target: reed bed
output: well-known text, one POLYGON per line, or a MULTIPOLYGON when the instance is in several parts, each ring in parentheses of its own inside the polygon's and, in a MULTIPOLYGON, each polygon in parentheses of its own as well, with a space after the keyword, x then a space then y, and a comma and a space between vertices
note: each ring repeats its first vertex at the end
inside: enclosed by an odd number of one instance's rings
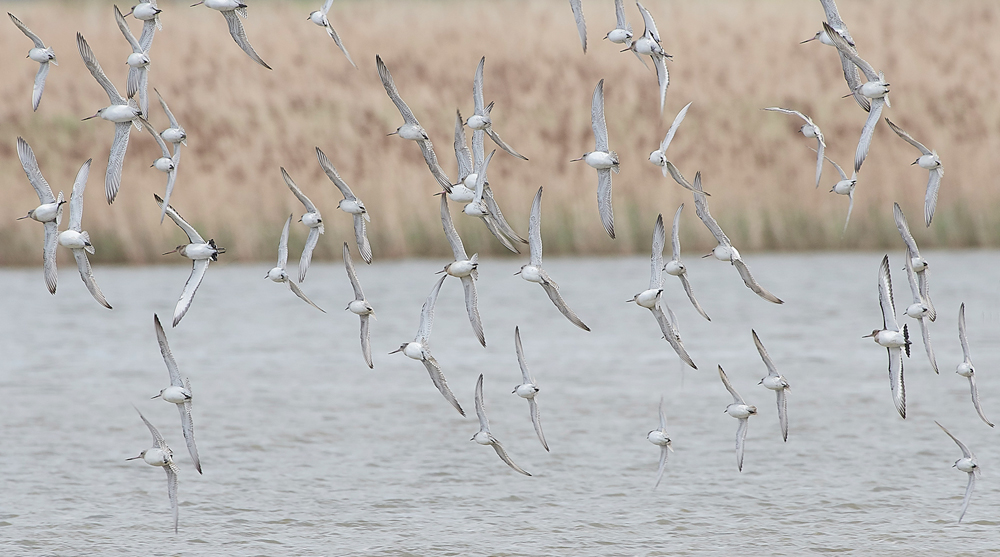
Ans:
MULTIPOLYGON (((927 171, 909 165, 918 153, 880 123, 859 180, 850 228, 841 236, 848 199, 828 192, 838 175, 827 165, 820 190, 813 187, 815 155, 792 117, 760 110, 768 105, 795 108, 811 115, 826 133, 829 156, 849 170, 865 115, 849 97, 835 50, 817 43, 797 44, 817 31, 824 16, 818 2, 779 0, 647 1, 673 62, 664 114, 659 115, 655 74, 602 38, 615 24, 611 0, 583 2, 590 36, 587 55, 582 54, 569 7, 564 0, 337 1, 329 15, 360 69, 353 68, 321 29, 305 21, 315 2, 250 2, 247 36, 273 72, 257 66, 232 42, 221 15, 200 7, 161 0, 163 28, 154 41, 150 78, 188 132, 172 204, 208 237, 229 248, 227 259, 272 260, 283 220, 303 209, 280 179, 282 165, 324 213, 327 230, 315 258, 339 259, 341 241, 352 241, 351 219, 335 209, 340 195, 318 166, 313 147, 321 147, 369 209, 375 258, 448 254, 438 215, 437 186, 413 143, 385 136, 402 122, 375 72, 374 54, 383 56, 402 95, 431 136, 443 166, 454 177, 453 133, 456 108, 472 114, 471 81, 480 56, 485 55, 485 97, 495 101, 494 127, 529 163, 498 152, 490 167, 490 182, 511 225, 524 232, 533 192, 544 185, 543 230, 547 254, 646 253, 656 213, 669 217, 685 201, 681 234, 685 249, 706 250, 715 243, 694 214, 691 196, 645 160, 686 102, 695 101, 670 150, 670 158, 691 179, 701 169, 714 215, 741 250, 865 249, 900 246, 891 215, 892 200, 900 202, 922 247, 971 247, 1000 245, 1000 162, 999 41, 993 40, 1000 4, 973 0, 840 0, 840 9, 864 57, 886 73, 892 86, 892 107, 883 113, 941 155, 946 171, 933 226, 920 226, 927 171), (613 178, 617 240, 608 239, 597 217, 595 171, 569 160, 593 148, 589 103, 593 88, 604 77, 610 144, 619 154, 623 170, 613 178)), ((80 121, 108 101, 79 58, 74 36, 82 31, 114 83, 124 92, 127 44, 114 23, 110 2, 1 2, 54 47, 61 65, 52 69, 38 113, 30 111, 30 91, 37 65, 23 58, 31 43, 10 23, 0 26, 0 153, 0 264, 35 264, 40 258, 41 226, 13 220, 38 204, 16 158, 15 138, 22 135, 34 149, 46 179, 68 196, 79 164, 94 158, 83 221, 97 248, 96 262, 150 263, 183 239, 170 222, 160 225, 152 192, 162 193, 166 175, 148 167, 160 152, 147 133, 132 132, 120 193, 113 207, 104 202, 103 181, 113 131, 106 121, 80 121)), ((470 252, 506 253, 479 222, 457 215, 456 222, 470 252)), ((160 129, 168 124, 151 91, 150 120, 160 129)), ((304 243, 304 226, 292 232, 292 252, 304 243)), ((638 34, 644 26, 631 4, 626 9, 638 34)))

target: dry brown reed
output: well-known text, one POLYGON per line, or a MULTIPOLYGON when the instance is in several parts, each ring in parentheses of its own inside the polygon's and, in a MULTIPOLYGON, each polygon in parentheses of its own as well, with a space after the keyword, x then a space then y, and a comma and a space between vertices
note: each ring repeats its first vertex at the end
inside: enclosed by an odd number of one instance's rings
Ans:
MULTIPOLYGON (((670 158, 691 178, 700 168, 717 219, 742 250, 848 249, 900 246, 891 218, 892 200, 901 204, 922 247, 998 246, 1000 235, 1000 158, 1000 106, 998 102, 1000 42, 994 39, 1000 4, 973 0, 841 0, 840 7, 863 56, 887 73, 894 105, 884 113, 941 155, 947 170, 933 227, 919 226, 926 172, 910 165, 917 152, 880 124, 857 188, 855 212, 847 235, 840 236, 847 199, 827 192, 837 174, 827 165, 821 190, 813 189, 814 155, 793 118, 760 110, 775 105, 803 110, 825 130, 830 156, 849 169, 865 114, 849 99, 835 50, 817 43, 797 44, 818 30, 823 14, 818 2, 795 0, 647 1, 673 60, 664 115, 658 115, 656 76, 600 37, 615 25, 612 0, 585 1, 590 51, 582 54, 565 0, 441 1, 337 1, 330 15, 360 69, 352 68, 323 31, 305 20, 317 2, 250 2, 247 36, 274 71, 255 66, 232 41, 220 14, 162 0, 164 30, 156 38, 150 77, 189 133, 172 204, 201 230, 229 248, 227 259, 271 260, 283 219, 303 210, 280 179, 282 165, 326 215, 327 232, 317 251, 317 259, 337 259, 341 240, 352 238, 349 218, 335 209, 340 194, 320 171, 312 148, 321 146, 372 213, 371 238, 376 258, 448 253, 437 211, 436 185, 414 144, 384 135, 402 123, 375 73, 374 54, 383 56, 403 96, 428 131, 446 170, 454 176, 453 129, 456 108, 471 114, 471 79, 480 56, 486 55, 485 90, 499 134, 532 160, 525 163, 499 152, 490 167, 491 183, 512 226, 523 231, 534 190, 545 185, 543 229, 547 253, 645 253, 656 213, 671 215, 680 202, 689 202, 682 223, 683 243, 694 250, 712 246, 711 237, 694 215, 690 196, 646 161, 679 108, 695 101, 671 148, 670 158), (597 217, 595 171, 570 159, 593 148, 589 103, 593 87, 604 77, 610 144, 621 156, 622 172, 615 177, 616 242, 606 236, 597 217)), ((84 223, 97 245, 96 261, 152 262, 183 237, 170 222, 159 225, 152 192, 162 192, 166 177, 148 166, 160 154, 149 135, 133 131, 118 200, 110 207, 103 200, 103 178, 113 131, 106 121, 80 122, 108 100, 81 62, 73 35, 82 31, 115 84, 124 88, 127 45, 114 23, 110 2, 3 3, 55 48, 61 64, 51 71, 39 112, 30 112, 31 84, 37 65, 21 57, 31 44, 12 24, 0 25, 0 153, 0 264, 35 264, 40 257, 41 226, 13 219, 38 204, 16 158, 15 139, 20 134, 33 146, 47 181, 68 195, 77 167, 90 156, 94 159, 84 223)), ((460 216, 457 224, 471 252, 505 253, 480 223, 460 216)), ((153 100, 150 113, 154 125, 165 128, 167 120, 153 100)), ((301 225, 293 233, 293 252, 304 240, 301 225)), ((643 25, 633 5, 628 16, 639 32, 643 25)))

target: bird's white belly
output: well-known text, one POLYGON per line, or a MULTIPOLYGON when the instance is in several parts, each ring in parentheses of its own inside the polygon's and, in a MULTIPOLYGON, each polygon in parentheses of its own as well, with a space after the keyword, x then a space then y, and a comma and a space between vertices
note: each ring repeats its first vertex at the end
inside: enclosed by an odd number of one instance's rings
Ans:
POLYGON ((841 180, 833 187, 832 191, 838 194, 842 195, 846 195, 850 194, 855 184, 855 180, 841 180))
POLYGON ((309 212, 304 214, 301 218, 301 222, 310 228, 315 228, 321 226, 322 222, 321 215, 317 212, 309 212))
POLYGON ((416 360, 423 360, 424 358, 423 346, 417 342, 410 342, 404 347, 403 352, 406 356, 416 360))
POLYGON ((268 271, 266 278, 271 280, 274 282, 285 282, 288 278, 287 272, 280 267, 277 266, 268 271))
POLYGON ((522 398, 529 399, 533 398, 540 391, 534 384, 526 383, 517 386, 514 391, 516 395, 522 398))
POLYGON ((722 261, 732 261, 739 258, 739 253, 733 246, 725 246, 719 243, 713 250, 714 257, 722 261))
POLYGON ((491 445, 491 440, 489 434, 483 431, 479 431, 474 435, 473 440, 481 445, 491 445))
POLYGON ((662 289, 649 289, 640 293, 635 296, 635 302, 639 305, 645 308, 651 309, 655 307, 662 289))
POLYGON ((608 33, 607 39, 614 43, 619 44, 625 43, 632 35, 628 30, 622 29, 617 28, 608 33))
POLYGON ((930 170, 938 168, 940 166, 940 162, 939 157, 933 154, 923 155, 916 160, 917 164, 922 168, 930 170))
POLYGON ((152 165, 157 169, 163 172, 170 172, 175 168, 174 163, 172 159, 168 157, 162 157, 153 162, 155 163, 152 165))
POLYGON ((861 94, 864 96, 872 99, 884 97, 888 92, 888 87, 884 84, 877 81, 870 81, 863 84, 860 89, 861 94))
POLYGON ((239 7, 241 3, 237 0, 204 0, 204 5, 209 8, 221 11, 227 11, 234 10, 239 7))
POLYGON ((769 375, 762 380, 762 383, 766 388, 777 391, 783 390, 787 385, 786 381, 782 377, 778 376, 773 376, 769 375))
POLYGON ((362 300, 354 300, 349 303, 348 308, 351 312, 360 315, 367 315, 371 313, 371 307, 366 301, 362 300))
POLYGON ((646 55, 650 55, 654 51, 656 46, 654 41, 646 37, 642 37, 634 42, 635 51, 640 54, 646 55))
POLYGON ((180 128, 168 128, 160 134, 161 137, 165 142, 174 144, 182 142, 186 140, 186 132, 180 128))
MULTIPOLYGON (((469 203, 475 199, 475 193, 474 189, 470 189, 466 184, 457 184, 452 187, 451 193, 447 194, 450 200, 460 203, 469 203)), ((464 182, 468 183, 470 178, 468 176, 464 182)), ((476 176, 474 173, 470 177, 476 176)), ((473 178, 473 185, 475 178, 473 178)))
POLYGON ((319 26, 325 27, 328 21, 326 17, 321 11, 315 11, 310 14, 309 19, 315 24, 319 26))
POLYGON ((168 402, 176 404, 182 404, 191 399, 191 393, 185 388, 178 386, 171 386, 164 389, 161 393, 161 398, 168 402))
POLYGON ((148 464, 154 466, 165 466, 170 463, 171 458, 164 450, 157 448, 151 448, 146 450, 143 456, 143 460, 148 464))
POLYGON ((491 124, 491 120, 481 115, 476 114, 472 116, 468 119, 467 124, 471 129, 476 130, 483 130, 491 124))
POLYGON ((211 259, 216 252, 216 249, 211 247, 208 243, 202 244, 189 244, 184 251, 185 256, 193 260, 198 260, 211 259))
POLYGON ((48 203, 38 206, 32 213, 32 219, 41 222, 49 222, 55 220, 59 211, 59 203, 48 203))
POLYGON ((883 347, 892 348, 897 348, 905 346, 906 341, 902 332, 896 331, 883 330, 878 332, 875 338, 877 343, 883 347))
POLYGON ((422 127, 410 124, 405 124, 398 129, 398 135, 404 139, 413 140, 426 140, 426 132, 422 127))
POLYGON ((128 66, 135 68, 148 66, 150 62, 148 55, 144 53, 133 53, 128 56, 127 63, 128 66))
POLYGON ((665 166, 667 160, 663 152, 659 150, 655 150, 649 154, 649 161, 658 166, 665 166))
POLYGON ((520 274, 521 278, 525 280, 530 282, 541 283, 542 281, 540 274, 540 269, 532 265, 526 265, 521 269, 520 274))
POLYGON ((647 440, 656 445, 665 446, 671 443, 671 441, 662 430, 654 430, 649 432, 647 436, 647 440))
POLYGON ((136 18, 144 21, 153 19, 159 11, 148 2, 144 2, 135 6, 132 15, 136 18))
POLYGON ((607 169, 611 168, 615 165, 615 161, 609 153, 596 151, 585 154, 585 162, 590 166, 596 169, 607 169))
POLYGON ((755 407, 743 404, 730 404, 726 409, 726 413, 735 418, 739 419, 743 419, 747 418, 751 415, 756 413, 756 409, 755 407))
POLYGON ((58 240, 60 245, 72 249, 85 249, 87 242, 84 235, 74 230, 64 230, 59 236, 58 240))
POLYGON ((811 138, 816 138, 818 134, 815 126, 809 125, 810 124, 805 124, 800 128, 800 132, 806 137, 811 138))
POLYGON ((963 458, 955 462, 957 463, 955 465, 960 471, 968 473, 973 472, 977 468, 977 464, 970 458, 963 458))
POLYGON ((672 276, 680 276, 685 272, 685 268, 682 262, 678 260, 672 260, 667 262, 663 270, 668 274, 672 276))
POLYGON ((136 109, 127 105, 111 105, 104 109, 100 115, 102 119, 118 123, 129 122, 136 118, 139 115, 136 109))
POLYGON ((956 367, 956 373, 964 377, 969 377, 973 375, 974 369, 970 362, 963 362, 956 367))
POLYGON ((476 202, 474 201, 469 203, 464 207, 463 212, 467 215, 479 217, 489 215, 488 210, 483 202, 476 202))
POLYGON ((470 260, 464 260, 460 261, 456 261, 450 264, 447 268, 447 274, 452 276, 461 278, 470 275, 477 265, 470 260))
POLYGON ((39 63, 44 63, 49 61, 54 57, 50 48, 36 48, 29 49, 28 57, 32 60, 39 63))
POLYGON ((911 258, 911 264, 913 268, 914 272, 918 273, 922 271, 927 268, 927 263, 925 259, 921 257, 911 258))
POLYGON ((910 317, 915 319, 919 319, 924 317, 929 312, 928 308, 924 305, 920 303, 915 303, 910 305, 906 308, 905 313, 910 317))
POLYGON ((345 199, 340 202, 339 207, 343 211, 353 215, 354 214, 361 214, 365 212, 365 208, 359 203, 355 200, 349 200, 345 199))

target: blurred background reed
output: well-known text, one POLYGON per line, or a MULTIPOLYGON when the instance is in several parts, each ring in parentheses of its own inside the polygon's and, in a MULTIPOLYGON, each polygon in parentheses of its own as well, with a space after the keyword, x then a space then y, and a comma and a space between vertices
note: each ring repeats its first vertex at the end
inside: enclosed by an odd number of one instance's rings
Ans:
MULTIPOLYGON (((322 2, 250 1, 245 28, 253 46, 274 71, 258 67, 234 43, 220 14, 188 3, 160 0, 163 24, 151 49, 150 119, 160 130, 168 125, 151 88, 158 88, 189 135, 171 204, 206 236, 229 248, 227 259, 272 260, 284 218, 303 209, 280 179, 282 165, 325 214, 326 234, 316 251, 317 260, 339 259, 341 241, 353 239, 350 217, 336 210, 340 195, 318 166, 313 147, 322 148, 371 213, 370 234, 375 258, 449 254, 439 221, 437 187, 415 144, 385 135, 403 122, 375 72, 374 54, 382 55, 402 95, 430 135, 443 167, 455 179, 453 144, 455 109, 472 114, 472 80, 479 58, 485 54, 485 98, 496 102, 494 127, 529 163, 498 152, 490 166, 490 181, 509 222, 524 234, 533 192, 544 185, 543 234, 547 254, 645 254, 657 212, 669 219, 682 201, 687 203, 680 233, 686 250, 708 250, 715 242, 694 214, 691 196, 646 160, 683 104, 694 101, 668 155, 690 179, 701 169, 714 215, 741 251, 902 248, 890 214, 892 201, 900 202, 922 247, 1000 246, 1000 103, 1000 42, 994 39, 1000 4, 975 0, 841 0, 838 4, 863 57, 885 72, 892 87, 892 107, 883 113, 941 155, 946 171, 932 228, 920 225, 927 171, 909 165, 919 154, 880 123, 857 186, 854 212, 846 235, 841 235, 848 199, 828 192, 839 176, 827 164, 821 188, 814 189, 814 141, 800 136, 796 118, 760 110, 770 105, 809 113, 826 134, 829 156, 849 171, 865 115, 849 97, 835 49, 816 43, 798 44, 818 31, 824 14, 818 2, 799 0, 646 1, 673 58, 664 114, 659 115, 655 74, 602 38, 615 24, 612 0, 584 1, 590 41, 584 56, 566 0, 336 1, 329 16, 360 69, 353 68, 324 32, 305 19, 322 2), (610 146, 620 154, 622 172, 613 178, 617 241, 607 237, 596 214, 596 172, 570 159, 594 148, 589 109, 593 88, 604 77, 610 146)), ((14 219, 38 204, 16 157, 15 138, 22 135, 34 149, 46 180, 68 197, 76 171, 86 158, 94 158, 83 221, 97 249, 96 262, 152 263, 184 237, 170 221, 160 225, 151 193, 162 193, 167 177, 149 166, 160 152, 148 133, 132 131, 120 193, 113 207, 104 202, 103 180, 114 130, 102 120, 80 121, 109 102, 80 59, 74 33, 83 32, 112 81, 124 92, 128 48, 106 1, 0 2, 55 49, 60 65, 51 69, 38 113, 30 111, 31 86, 38 66, 23 57, 32 44, 8 21, 0 29, 0 180, 0 264, 38 264, 43 227, 14 219)), ((507 253, 475 219, 455 215, 469 252, 507 253)), ((638 36, 644 26, 635 5, 626 1, 627 15, 638 36)), ((306 228, 293 227, 291 251, 301 249, 306 228)), ((129 17, 135 35, 141 25, 129 17)))

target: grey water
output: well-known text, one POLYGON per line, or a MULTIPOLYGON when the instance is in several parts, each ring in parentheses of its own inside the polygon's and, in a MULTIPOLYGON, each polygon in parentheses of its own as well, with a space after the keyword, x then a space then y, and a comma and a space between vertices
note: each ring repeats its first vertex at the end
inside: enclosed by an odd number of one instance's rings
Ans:
MULTIPOLYGON (((903 316, 914 344, 905 365, 907 419, 900 419, 890 398, 886 350, 862 336, 883 325, 876 292, 880 253, 750 254, 744 256, 760 283, 786 301, 780 307, 756 297, 728 264, 688 254, 689 277, 711 323, 695 313, 676 278, 667 275, 664 297, 676 314, 684 344, 700 369, 681 365, 647 310, 625 302, 648 285, 649 261, 644 258, 547 259, 546 268, 592 333, 577 329, 556 310, 539 287, 514 276, 521 259, 487 259, 480 262, 479 302, 489 348, 479 347, 468 321, 458 279, 447 279, 441 291, 430 345, 468 417, 463 418, 437 393, 420 362, 389 352, 415 336, 422 304, 445 261, 414 260, 357 264, 360 280, 377 313, 371 329, 375 368, 369 371, 360 352, 358 317, 342 310, 353 295, 341 264, 314 264, 301 287, 327 314, 302 303, 283 285, 262 280, 270 265, 212 264, 187 316, 166 334, 182 373, 192 383, 195 427, 204 476, 190 464, 174 405, 150 398, 170 382, 151 326, 154 312, 167 324, 190 268, 184 264, 149 267, 95 267, 96 277, 114 310, 102 309, 87 293, 70 261, 62 262, 58 294, 48 295, 39 269, 0 269, 0 555, 693 555, 725 553, 787 555, 838 552, 871 555, 969 555, 1000 551, 1000 434, 979 420, 971 404, 967 380, 953 373, 962 356, 957 333, 958 304, 965 301, 969 336, 983 408, 990 419, 1000 419, 1000 252, 930 252, 931 294, 939 316, 929 327, 941 374, 931 371, 915 321, 903 316), (179 470, 180 531, 174 535, 164 472, 129 458, 152 444, 132 404, 157 426, 173 449, 179 470), (767 373, 752 343, 754 328, 790 385, 788 442, 781 440, 774 394, 757 383, 767 373), (550 454, 535 437, 526 402, 510 392, 521 381, 512 340, 519 325, 527 361, 541 388, 537 399, 550 454), (493 432, 530 478, 511 471, 491 449, 469 441, 478 429, 472 397, 478 373, 485 373, 485 401, 493 432), (758 415, 750 418, 743 473, 735 466, 735 421, 722 412, 732 400, 718 377, 718 364, 758 415), (932 422, 937 419, 976 453, 983 472, 962 525, 956 523, 968 476, 951 467, 962 453, 932 422), (673 447, 661 485, 654 491, 659 449, 644 439, 658 425, 657 404, 663 395, 673 447)), ((901 312, 910 301, 901 252, 890 254, 897 308, 901 312)))

